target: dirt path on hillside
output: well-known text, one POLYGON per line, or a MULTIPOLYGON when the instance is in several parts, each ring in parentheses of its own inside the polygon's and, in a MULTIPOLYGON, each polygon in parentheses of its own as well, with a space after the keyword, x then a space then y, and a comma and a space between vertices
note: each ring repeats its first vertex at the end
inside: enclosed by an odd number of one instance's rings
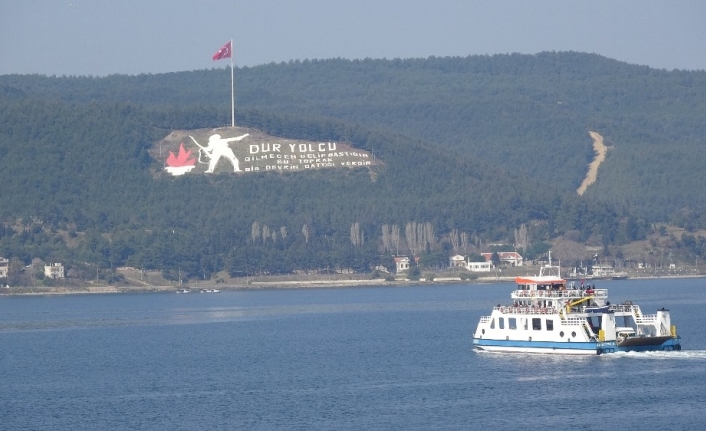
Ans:
POLYGON ((605 159, 608 148, 604 145, 604 138, 596 132, 589 132, 589 134, 593 140, 593 146, 596 156, 589 166, 588 172, 580 187, 577 190, 578 195, 582 195, 590 185, 596 181, 597 177, 598 168, 605 159))

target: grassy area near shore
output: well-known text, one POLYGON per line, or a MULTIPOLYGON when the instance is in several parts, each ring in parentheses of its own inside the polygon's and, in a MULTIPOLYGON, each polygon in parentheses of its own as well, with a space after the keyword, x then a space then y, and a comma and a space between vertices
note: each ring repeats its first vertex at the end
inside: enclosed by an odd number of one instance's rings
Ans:
MULTIPOLYGON (((119 285, 109 285, 98 282, 77 283, 52 286, 32 286, 1 288, 0 295, 37 295, 70 294, 158 292, 176 292, 182 290, 199 291, 209 289, 229 290, 264 289, 330 288, 360 286, 387 286, 432 285, 444 283, 458 283, 473 284, 511 282, 518 276, 530 276, 539 274, 539 266, 508 267, 488 273, 471 273, 464 270, 424 271, 419 280, 408 280, 404 275, 378 274, 374 279, 373 274, 304 274, 282 275, 262 275, 251 277, 230 277, 225 273, 219 273, 210 279, 202 280, 189 280, 180 282, 164 280, 158 272, 128 271, 124 273, 124 282, 119 285)), ((652 271, 635 270, 626 272, 631 279, 706 277, 702 273, 695 270, 652 271)))

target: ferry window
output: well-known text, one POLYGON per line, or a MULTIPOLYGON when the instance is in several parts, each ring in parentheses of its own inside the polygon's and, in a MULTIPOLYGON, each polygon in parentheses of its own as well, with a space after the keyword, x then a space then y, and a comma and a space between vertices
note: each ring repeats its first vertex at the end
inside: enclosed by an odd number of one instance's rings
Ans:
POLYGON ((491 319, 490 326, 491 329, 494 329, 495 327, 495 319, 493 319, 495 318, 491 319))
POLYGON ((546 319, 546 329, 549 331, 553 331, 553 320, 551 319, 546 319))
POLYGON ((500 317, 498 320, 498 325, 499 329, 504 329, 504 318, 500 317))
POLYGON ((600 328, 601 330, 601 321, 600 317, 594 316, 592 317, 587 317, 587 322, 588 320, 589 325, 594 332, 597 332, 600 328))
POLYGON ((532 318, 532 324, 533 330, 541 330, 541 318, 532 318))
POLYGON ((508 323, 509 329, 514 330, 516 329, 516 318, 508 318, 508 323))

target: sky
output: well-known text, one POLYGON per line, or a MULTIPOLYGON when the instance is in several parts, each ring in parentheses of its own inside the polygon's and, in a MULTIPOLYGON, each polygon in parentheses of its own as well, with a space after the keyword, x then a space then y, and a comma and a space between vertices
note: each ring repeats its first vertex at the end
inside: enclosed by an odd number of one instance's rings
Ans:
POLYGON ((594 53, 625 62, 663 69, 706 70, 706 0, 624 0, 536 0, 530 1, 480 0, 0 0, 0 74, 89 75, 163 73, 227 67, 229 60, 212 61, 211 56, 232 38, 235 67, 305 59, 416 58, 516 53, 533 54, 545 51, 572 51, 594 53))

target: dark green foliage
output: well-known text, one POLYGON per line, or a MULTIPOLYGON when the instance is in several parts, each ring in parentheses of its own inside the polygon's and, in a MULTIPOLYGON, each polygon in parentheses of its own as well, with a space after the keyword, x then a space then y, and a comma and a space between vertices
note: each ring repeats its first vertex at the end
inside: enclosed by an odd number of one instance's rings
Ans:
MULTIPOLYGON (((92 264, 98 277, 115 284, 119 278, 100 272, 125 265, 143 269, 162 269, 166 279, 205 277, 225 268, 233 275, 272 274, 349 268, 363 273, 384 261, 377 242, 382 223, 402 225, 410 221, 430 222, 442 237, 451 229, 497 235, 507 226, 515 226, 531 219, 547 219, 552 213, 550 202, 558 201, 521 176, 502 172, 448 151, 440 151, 404 136, 370 131, 332 121, 248 112, 244 119, 268 132, 295 138, 349 140, 361 148, 374 150, 387 166, 372 172, 366 169, 230 175, 174 177, 150 173, 156 166, 147 153, 154 141, 166 134, 152 124, 162 121, 163 111, 126 104, 92 102, 85 104, 27 99, 6 101, 0 107, 7 121, 0 131, 0 148, 6 155, 0 178, 13 193, 3 193, 0 207, 6 223, 0 236, 0 254, 29 262, 34 256, 46 260, 92 264), (357 221, 368 239, 361 247, 354 247, 349 240, 350 225, 357 221), (274 236, 251 238, 252 222, 271 228, 274 236), (313 234, 308 241, 300 232, 305 223, 313 234), (9 225, 20 221, 23 231, 17 232, 9 225), (67 247, 67 238, 78 244, 72 248, 67 247)), ((448 254, 438 249, 425 252, 425 267, 446 266, 448 254)), ((563 223, 570 228, 598 229, 595 214, 588 211, 585 217, 563 223)))
MULTIPOLYGON (((347 141, 386 162, 384 168, 174 178, 160 173, 162 166, 148 155, 153 143, 175 129, 217 127, 229 123, 227 71, 216 70, 158 75, 87 77, 0 76, 0 143, 2 192, 0 196, 0 254, 28 264, 33 257, 70 263, 83 273, 122 282, 101 273, 122 266, 163 270, 166 277, 207 277, 226 268, 232 275, 273 274, 349 268, 365 272, 380 264, 392 267, 378 240, 382 224, 431 223, 439 239, 455 229, 489 240, 510 239, 516 226, 538 220, 543 234, 532 240, 527 258, 543 253, 550 238, 574 230, 582 241, 599 235, 606 245, 645 238, 651 222, 671 217, 684 226, 703 227, 702 210, 706 193, 694 177, 705 169, 699 146, 703 141, 704 73, 657 71, 578 53, 547 53, 536 56, 521 55, 413 60, 317 61, 294 62, 238 69, 238 124, 294 139, 347 141), (586 197, 574 195, 593 155, 588 130, 601 132, 613 149, 586 197), (349 236, 351 224, 358 222, 367 239, 362 246, 352 246, 349 236), (275 231, 275 236, 252 238, 253 222, 275 231), (313 234, 307 239, 301 232, 305 223, 313 234)), ((448 250, 442 246, 422 252, 422 267, 433 268, 448 264, 448 250)))
POLYGON ((449 266, 449 253, 442 249, 438 250, 431 250, 421 253, 419 262, 419 266, 424 269, 441 269, 445 268, 449 266))
POLYGON ((471 254, 467 256, 467 261, 470 262, 485 262, 486 260, 482 255, 478 254, 471 254))
POLYGON ((699 257, 703 259, 706 258, 706 238, 700 235, 692 235, 684 233, 681 237, 677 245, 682 248, 686 250, 694 256, 699 257))
POLYGON ((545 242, 538 242, 532 244, 527 250, 523 250, 523 257, 527 260, 535 259, 546 254, 550 249, 551 245, 545 242))
MULTIPOLYGON (((627 64, 592 54, 547 52, 535 55, 505 55, 399 60, 307 60, 242 68, 236 71, 238 115, 236 121, 268 129, 277 136, 285 132, 324 140, 335 129, 322 118, 336 118, 347 124, 365 124, 369 129, 392 131, 462 152, 505 170, 521 172, 555 188, 573 191, 581 184, 593 155, 588 131, 600 132, 611 150, 600 170, 598 180, 586 193, 597 199, 627 210, 649 220, 666 221, 685 207, 702 214, 706 201, 706 189, 697 186, 699 173, 706 170, 706 158, 701 156, 706 126, 702 116, 706 109, 706 71, 665 71, 627 64), (264 111, 279 113, 276 120, 251 114, 264 111), (288 116, 301 116, 314 120, 307 123, 288 121, 288 116)), ((210 127, 229 124, 228 69, 215 69, 157 75, 58 78, 8 75, 0 77, 0 96, 13 100, 27 94, 84 103, 96 100, 133 103, 158 107, 152 123, 164 129, 210 127)), ((706 226, 706 221, 693 218, 684 222, 706 226)))
POLYGON ((417 281, 421 278, 421 270, 419 266, 413 263, 413 262, 414 261, 410 262, 410 267, 406 274, 408 279, 410 280, 417 281))

